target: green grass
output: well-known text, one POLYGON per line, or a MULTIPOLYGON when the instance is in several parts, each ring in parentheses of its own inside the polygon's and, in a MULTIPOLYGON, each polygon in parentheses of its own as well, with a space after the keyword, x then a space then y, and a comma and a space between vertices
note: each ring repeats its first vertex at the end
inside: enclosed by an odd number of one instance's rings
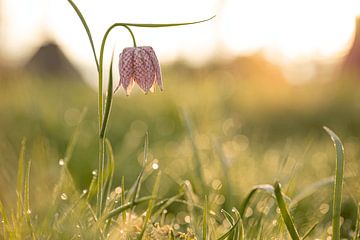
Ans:
POLYGON ((354 239, 359 230, 358 212, 359 187, 358 180, 359 134, 358 117, 358 90, 352 85, 347 86, 337 83, 298 87, 280 91, 278 98, 284 100, 281 104, 269 93, 254 83, 233 82, 230 78, 220 86, 214 80, 222 77, 208 69, 192 75, 194 80, 181 82, 187 75, 165 69, 166 91, 146 96, 135 92, 130 98, 117 94, 112 102, 113 109, 107 130, 104 180, 101 214, 97 215, 96 198, 97 176, 91 173, 97 167, 97 150, 96 95, 92 90, 81 84, 67 85, 29 81, 19 85, 2 82, 0 109, 4 114, 0 117, 1 132, 0 160, 2 168, 0 172, 1 212, 0 239, 95 239, 120 239, 119 230, 125 231, 129 239, 201 239, 325 239, 329 236, 354 239), (322 129, 323 124, 331 127, 342 139, 342 144, 335 134, 327 130, 335 142, 336 152, 334 152, 327 136, 322 129), (346 168, 342 165, 346 154, 346 168), (156 176, 161 169, 161 179, 156 176), (314 93, 321 95, 312 98, 314 93))

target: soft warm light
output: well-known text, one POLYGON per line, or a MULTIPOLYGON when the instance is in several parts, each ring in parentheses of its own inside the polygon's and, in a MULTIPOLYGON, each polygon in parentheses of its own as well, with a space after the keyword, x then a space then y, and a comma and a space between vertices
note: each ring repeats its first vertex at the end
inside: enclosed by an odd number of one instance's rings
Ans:
POLYGON ((251 0, 246 1, 236 0, 230 0, 225 9, 222 22, 222 31, 225 43, 232 51, 239 52, 251 52, 261 50, 269 51, 275 55, 274 58, 279 57, 285 58, 286 60, 304 57, 328 57, 338 53, 344 49, 349 44, 355 25, 356 16, 360 11, 360 1, 355 1, 303 0, 299 1, 289 0, 274 0, 270 1, 262 0, 251 0))
MULTIPOLYGON (((219 14, 215 20, 202 24, 184 27, 161 29, 134 29, 139 45, 152 45, 157 51, 162 61, 172 60, 179 56, 195 61, 201 61, 215 56, 221 51, 234 54, 249 53, 263 49, 272 58, 289 59, 329 57, 342 51, 348 46, 353 33, 356 15, 360 13, 360 1, 356 0, 232 0, 225 1, 207 0, 194 1, 190 0, 177 1, 159 0, 147 1, 143 0, 125 1, 109 0, 105 1, 91 0, 75 0, 79 7, 83 12, 93 32, 95 43, 98 47, 105 30, 110 24, 117 21, 130 22, 177 22, 198 20, 206 18, 214 14, 219 14)), ((46 0, 6 0, 3 16, 6 28, 2 32, 3 37, 2 46, 4 52, 16 59, 21 58, 32 52, 28 50, 40 44, 43 38, 49 36, 56 39, 64 47, 66 52, 80 65, 87 66, 94 63, 86 35, 77 16, 65 0, 50 1, 46 0)), ((109 37, 109 49, 115 46, 118 53, 123 47, 131 45, 131 40, 126 31, 116 31, 109 37)), ((108 51, 107 60, 111 51, 108 51)))

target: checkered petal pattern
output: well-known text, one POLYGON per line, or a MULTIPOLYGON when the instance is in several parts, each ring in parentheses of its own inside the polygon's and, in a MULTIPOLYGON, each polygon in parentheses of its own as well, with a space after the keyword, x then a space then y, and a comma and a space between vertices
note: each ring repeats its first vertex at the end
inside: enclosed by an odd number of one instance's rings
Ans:
POLYGON ((156 83, 162 91, 163 87, 161 76, 160 64, 152 47, 148 46, 143 46, 141 47, 135 47, 125 48, 119 56, 119 67, 120 79, 118 89, 121 85, 125 90, 127 95, 129 95, 135 83, 146 93, 153 92, 156 83))

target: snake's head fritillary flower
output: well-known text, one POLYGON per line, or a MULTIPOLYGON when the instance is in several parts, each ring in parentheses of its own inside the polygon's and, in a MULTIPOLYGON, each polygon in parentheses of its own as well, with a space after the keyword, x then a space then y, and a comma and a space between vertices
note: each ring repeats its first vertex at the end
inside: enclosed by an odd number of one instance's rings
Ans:
POLYGON ((146 93, 153 92, 156 84, 158 85, 161 90, 163 90, 163 86, 161 74, 160 65, 155 53, 152 47, 148 46, 144 46, 140 47, 131 47, 125 48, 119 56, 119 67, 120 79, 118 87, 122 86, 125 90, 127 95, 129 95, 135 83, 146 93))

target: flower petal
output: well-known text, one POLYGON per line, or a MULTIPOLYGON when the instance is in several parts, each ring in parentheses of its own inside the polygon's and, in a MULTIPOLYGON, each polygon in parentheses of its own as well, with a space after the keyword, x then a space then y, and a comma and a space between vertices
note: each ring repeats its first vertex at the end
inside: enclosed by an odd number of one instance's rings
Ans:
POLYGON ((122 85, 128 95, 131 91, 134 85, 134 54, 135 48, 125 48, 119 57, 119 65, 120 81, 120 85, 122 85))
POLYGON ((134 54, 134 80, 145 93, 149 92, 154 83, 155 77, 155 70, 150 57, 141 47, 135 49, 134 54))
POLYGON ((155 53, 155 52, 151 46, 145 46, 141 48, 143 49, 148 53, 150 57, 155 70, 155 73, 156 81, 160 89, 163 90, 163 84, 162 80, 160 64, 158 59, 155 53))

